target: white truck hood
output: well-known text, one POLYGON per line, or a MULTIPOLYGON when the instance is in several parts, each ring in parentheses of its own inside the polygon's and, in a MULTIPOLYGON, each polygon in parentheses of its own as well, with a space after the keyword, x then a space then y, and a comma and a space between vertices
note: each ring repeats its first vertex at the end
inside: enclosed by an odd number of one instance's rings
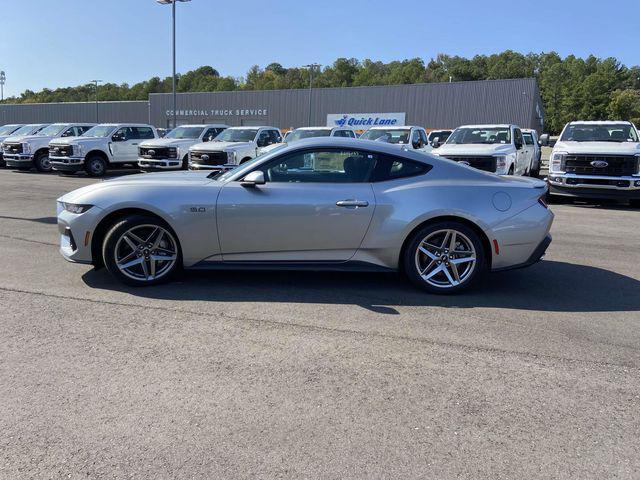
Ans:
POLYGON ((181 146, 192 145, 193 143, 198 141, 198 139, 184 139, 162 138, 146 140, 140 143, 141 147, 149 148, 158 147, 169 147, 173 146, 177 147, 181 146))
POLYGON ((445 155, 449 154, 454 155, 480 155, 484 156, 499 155, 506 155, 515 151, 515 147, 510 144, 446 144, 431 152, 435 155, 445 155))
POLYGON ((252 148, 256 145, 252 142, 220 142, 213 141, 209 142, 204 142, 191 146, 192 150, 197 151, 213 152, 214 151, 230 151, 244 149, 248 148, 252 148))
POLYGON ((563 142, 557 142, 553 148, 554 152, 564 152, 572 154, 597 154, 620 155, 631 155, 640 154, 640 143, 634 142, 585 142, 565 141, 563 142))
POLYGON ((63 146, 75 144, 91 145, 94 144, 104 144, 105 141, 108 141, 108 137, 66 137, 62 138, 57 138, 49 142, 53 145, 63 146))

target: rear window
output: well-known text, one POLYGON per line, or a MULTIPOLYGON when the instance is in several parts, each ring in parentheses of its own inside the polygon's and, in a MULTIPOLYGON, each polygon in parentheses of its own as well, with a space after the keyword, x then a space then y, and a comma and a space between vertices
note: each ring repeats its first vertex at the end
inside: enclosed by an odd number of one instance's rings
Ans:
POLYGON ((397 157, 386 155, 378 155, 375 167, 371 179, 372 182, 379 182, 411 177, 425 174, 431 170, 432 165, 412 161, 405 158, 397 157))

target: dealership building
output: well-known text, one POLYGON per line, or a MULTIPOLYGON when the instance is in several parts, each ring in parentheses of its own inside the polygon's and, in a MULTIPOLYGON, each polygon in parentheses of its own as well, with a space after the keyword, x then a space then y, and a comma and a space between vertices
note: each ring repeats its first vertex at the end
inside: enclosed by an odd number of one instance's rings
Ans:
MULTIPOLYGON (((270 125, 284 130, 307 125, 350 125, 357 130, 364 130, 373 125, 416 125, 430 129, 453 128, 465 124, 510 123, 542 132, 544 127, 544 113, 537 83, 533 78, 517 79, 361 87, 219 92, 181 93, 177 96, 177 119, 179 124, 194 123, 221 123, 233 126, 250 125, 270 125)), ((0 123, 97 122, 127 122, 150 123, 158 127, 170 127, 173 116, 173 99, 171 94, 150 94, 148 101, 118 102, 81 102, 38 104, 0 104, 0 123)))

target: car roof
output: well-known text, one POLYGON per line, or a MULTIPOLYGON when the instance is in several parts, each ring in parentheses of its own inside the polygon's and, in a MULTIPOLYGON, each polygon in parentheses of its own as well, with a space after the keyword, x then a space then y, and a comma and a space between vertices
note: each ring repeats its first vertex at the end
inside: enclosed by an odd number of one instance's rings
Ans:
POLYGON ((266 129, 270 129, 279 130, 278 128, 270 126, 262 125, 264 126, 240 126, 228 127, 231 129, 246 129, 251 130, 266 129))
POLYGON ((498 128, 508 128, 512 127, 521 128, 514 124, 479 124, 475 125, 462 125, 456 128, 471 128, 475 129, 498 128))
POLYGON ((424 128, 422 127, 415 126, 409 125, 405 125, 407 126, 374 126, 369 128, 369 130, 393 130, 397 129, 398 130, 402 130, 414 128, 424 128))
POLYGON ((149 124, 135 123, 102 123, 94 125, 97 126, 104 126, 123 127, 148 127, 155 128, 154 126, 149 124))
POLYGON ((630 125, 633 124, 629 121, 622 121, 624 120, 617 121, 613 121, 609 120, 605 121, 582 121, 578 120, 580 121, 572 121, 568 123, 571 124, 576 124, 597 125, 613 125, 626 124, 630 125))
POLYGON ((184 125, 179 125, 175 128, 182 127, 200 127, 207 128, 216 127, 220 127, 229 128, 229 126, 225 124, 182 124, 184 125))

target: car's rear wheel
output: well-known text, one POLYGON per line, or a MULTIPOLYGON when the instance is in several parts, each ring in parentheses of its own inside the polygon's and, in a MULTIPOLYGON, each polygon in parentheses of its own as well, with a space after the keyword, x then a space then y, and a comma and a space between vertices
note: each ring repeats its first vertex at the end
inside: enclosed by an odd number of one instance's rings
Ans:
POLYGON ((181 260, 180 248, 176 237, 169 226, 159 219, 150 216, 134 215, 125 218, 115 224, 107 234, 104 241, 102 251, 104 264, 109 272, 117 279, 126 284, 134 286, 145 286, 167 282, 180 270, 181 260))
POLYGON ((445 294, 458 293, 466 289, 476 281, 486 270, 486 263, 484 249, 480 237, 474 230, 462 223, 451 221, 429 224, 413 234, 404 251, 404 271, 414 284, 432 293, 445 294))
POLYGON ((88 175, 94 177, 101 177, 105 175, 107 170, 107 162, 101 157, 96 155, 88 158, 85 162, 85 170, 88 175))
POLYGON ((42 172, 51 172, 52 168, 48 153, 43 152, 37 155, 34 160, 34 165, 37 171, 42 172))

